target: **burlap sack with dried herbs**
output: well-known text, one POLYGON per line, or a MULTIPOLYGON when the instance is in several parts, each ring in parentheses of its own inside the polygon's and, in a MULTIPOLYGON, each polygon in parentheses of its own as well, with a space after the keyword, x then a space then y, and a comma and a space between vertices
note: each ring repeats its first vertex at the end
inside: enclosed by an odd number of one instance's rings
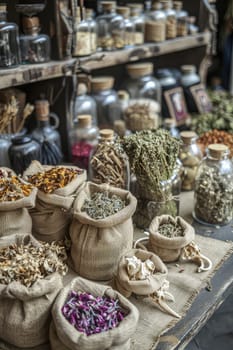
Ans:
MULTIPOLYGON (((0 202, 0 237, 21 233, 31 233, 32 229, 32 221, 28 210, 34 207, 36 202, 37 189, 33 188, 29 196, 24 197, 15 201, 0 202)), ((9 172, 9 171, 14 175, 16 174, 10 169, 6 168, 0 168, 9 172)))
POLYGON ((74 216, 70 227, 71 247, 71 257, 73 269, 81 276, 93 280, 110 280, 117 268, 117 265, 121 255, 132 247, 133 239, 133 231, 132 216, 135 211, 137 202, 136 199, 130 192, 107 185, 108 184, 99 185, 89 182, 87 182, 84 188, 80 192, 74 204, 74 216), (93 219, 85 212, 81 210, 86 199, 90 199, 92 194, 96 192, 106 192, 117 195, 126 201, 126 207, 115 214, 100 220, 93 219))
MULTIPOLYGON (((47 342, 49 338, 49 325, 51 321, 51 307, 59 291, 62 287, 62 278, 58 273, 54 273, 43 279, 39 279, 29 288, 18 282, 13 282, 7 285, 0 283, 0 338, 8 343, 20 348, 26 348, 38 346, 47 342)), ((30 235, 14 235, 0 239, 0 248, 6 247, 13 244, 19 245, 31 243, 36 246, 41 244, 30 235)))
POLYGON ((182 248, 188 245, 192 241, 194 240, 195 234, 194 228, 189 224, 182 218, 178 216, 175 218, 169 215, 163 215, 154 218, 149 227, 149 240, 147 248, 151 251, 156 254, 165 262, 172 262, 176 261, 179 257, 181 253, 182 248), (178 222, 183 229, 183 236, 176 237, 170 238, 166 237, 158 232, 159 226, 170 222, 178 222))
POLYGON ((114 282, 117 290, 126 297, 130 297, 132 293, 139 295, 149 295, 159 290, 162 286, 167 276, 168 271, 166 267, 159 257, 152 253, 141 249, 131 249, 122 256, 119 263, 117 273, 114 282), (155 269, 153 275, 149 276, 145 279, 141 280, 131 280, 129 275, 127 271, 127 258, 133 257, 134 255, 143 262, 149 259, 154 263, 155 269))
MULTIPOLYGON (((68 234, 69 227, 71 220, 71 209, 78 189, 86 181, 86 173, 84 170, 83 173, 78 175, 76 178, 63 188, 56 189, 53 193, 47 194, 40 190, 38 190, 36 204, 34 209, 30 210, 30 214, 32 219, 32 233, 37 239, 48 242, 64 239, 65 235, 68 234)), ((33 161, 29 167, 24 173, 25 178, 30 175, 33 175, 39 172, 43 172, 52 168, 51 166, 43 166, 37 161, 33 161)), ((67 166, 67 168, 76 168, 71 166, 67 166)))
POLYGON ((75 278, 70 284, 61 290, 56 300, 52 309, 52 316, 53 320, 50 329, 50 341, 52 350, 100 350, 130 350, 130 339, 135 332, 139 317, 139 312, 135 306, 119 293, 108 286, 101 285, 81 278, 75 278), (128 315, 121 321, 119 325, 111 330, 88 336, 85 334, 80 332, 69 323, 62 314, 61 310, 66 301, 71 290, 89 293, 95 296, 102 296, 104 295, 114 299, 118 299, 122 308, 128 311, 128 315))

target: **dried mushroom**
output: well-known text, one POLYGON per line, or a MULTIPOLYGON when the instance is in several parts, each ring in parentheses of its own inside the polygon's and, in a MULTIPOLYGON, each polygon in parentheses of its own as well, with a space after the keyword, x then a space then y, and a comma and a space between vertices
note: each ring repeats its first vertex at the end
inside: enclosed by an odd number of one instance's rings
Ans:
POLYGON ((27 183, 17 176, 13 175, 10 171, 5 171, 7 170, 0 169, 0 202, 12 201, 16 201, 25 197, 27 197, 31 194, 33 187, 32 185, 27 183))

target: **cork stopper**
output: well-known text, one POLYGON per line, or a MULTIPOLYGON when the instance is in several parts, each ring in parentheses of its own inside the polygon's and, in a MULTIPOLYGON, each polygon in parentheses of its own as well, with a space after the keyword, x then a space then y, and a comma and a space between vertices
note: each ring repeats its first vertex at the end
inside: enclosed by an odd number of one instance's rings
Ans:
POLYGON ((176 120, 172 118, 166 118, 164 121, 164 126, 171 127, 173 126, 174 128, 176 125, 176 120))
POLYGON ((115 121, 114 122, 114 129, 117 134, 121 137, 123 137, 125 134, 126 130, 126 126, 125 121, 121 120, 117 120, 115 121))
POLYGON ((183 5, 181 1, 177 1, 173 2, 173 7, 176 11, 180 11, 183 7, 183 5))
POLYGON ((152 10, 161 10, 162 8, 162 4, 160 2, 156 1, 155 0, 152 4, 152 10))
POLYGON ((128 4, 128 7, 131 9, 129 10, 137 8, 138 9, 143 10, 143 4, 137 3, 131 3, 133 4, 128 4))
POLYGON ((78 96, 86 94, 88 89, 87 90, 87 86, 83 83, 79 83, 77 87, 77 94, 78 96))
POLYGON ((117 94, 118 94, 118 98, 121 100, 126 100, 124 101, 129 100, 129 93, 127 91, 123 90, 119 90, 117 94))
POLYGON ((116 12, 121 15, 125 18, 128 18, 130 13, 130 11, 129 7, 119 6, 116 8, 116 12))
POLYGON ((102 90, 112 89, 112 88, 114 84, 114 78, 110 76, 106 77, 100 77, 92 78, 91 81, 91 89, 93 92, 104 91, 102 90))
POLYGON ((114 1, 103 1, 102 0, 101 5, 104 11, 111 11, 115 9, 116 7, 116 2, 114 1))
POLYGON ((37 120, 42 121, 47 121, 49 119, 49 115, 50 111, 49 106, 50 106, 48 101, 46 100, 37 100, 35 103, 35 111, 37 120))
POLYGON ((196 71, 196 67, 193 65, 182 65, 181 67, 181 71, 185 74, 195 73, 196 71))
POLYGON ((163 9, 166 10, 173 8, 172 7, 172 2, 169 0, 163 0, 161 1, 163 9))
POLYGON ((209 155, 214 158, 217 159, 221 159, 223 155, 225 155, 229 153, 229 149, 226 145, 222 144, 212 144, 208 146, 209 155))
POLYGON ((82 128, 84 127, 88 127, 91 126, 92 122, 92 116, 90 115, 80 115, 77 117, 78 121, 78 126, 82 128))
POLYGON ((180 133, 180 136, 182 140, 184 143, 185 144, 190 144, 192 140, 197 138, 197 134, 195 132, 191 131, 184 131, 180 133))
POLYGON ((93 9, 89 8, 86 8, 85 11, 87 17, 91 17, 95 14, 94 13, 93 9))
POLYGON ((110 141, 114 139, 114 130, 110 129, 101 129, 99 133, 100 134, 100 138, 103 140, 108 140, 110 141))
POLYGON ((149 75, 153 73, 153 64, 151 63, 140 63, 138 64, 130 64, 126 66, 127 71, 130 77, 132 78, 136 78, 141 77, 147 75, 149 75))
POLYGON ((36 16, 30 17, 24 16, 22 20, 23 30, 25 34, 30 34, 37 33, 40 27, 40 22, 38 17, 36 16))

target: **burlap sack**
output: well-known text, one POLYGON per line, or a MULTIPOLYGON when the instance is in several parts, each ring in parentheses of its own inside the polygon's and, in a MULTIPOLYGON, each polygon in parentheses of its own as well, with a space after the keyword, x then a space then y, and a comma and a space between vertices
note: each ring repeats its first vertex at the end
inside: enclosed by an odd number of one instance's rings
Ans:
MULTIPOLYGON (((32 233, 37 239, 48 242, 64 239, 64 238, 68 231, 71 220, 71 210, 77 190, 86 180, 86 171, 83 171, 83 174, 78 175, 77 178, 64 187, 56 190, 51 194, 47 194, 40 190, 38 190, 36 205, 34 209, 30 211, 30 213, 32 220, 32 233)), ((33 161, 29 167, 24 173, 24 177, 48 170, 52 168, 51 166, 43 166, 37 161, 33 161)), ((68 168, 78 168, 76 167, 68 166, 68 168)))
POLYGON ((52 313, 53 321, 50 328, 50 341, 52 350, 111 350, 130 350, 130 338, 135 331, 139 317, 139 313, 136 307, 132 304, 118 292, 113 290, 111 287, 98 284, 89 281, 82 278, 75 278, 69 285, 61 290, 56 300, 52 309, 52 313), (97 334, 87 336, 74 328, 65 318, 62 314, 61 310, 67 299, 68 295, 71 290, 91 293, 95 296, 101 296, 105 295, 111 298, 119 299, 120 304, 124 309, 128 311, 128 315, 123 319, 119 325, 111 330, 97 334))
POLYGON ((139 295, 148 295, 153 293, 159 290, 162 286, 167 276, 168 271, 166 267, 163 263, 159 257, 152 253, 141 249, 132 249, 124 254, 121 258, 118 266, 118 270, 115 279, 115 285, 117 290, 126 297, 130 297, 132 293, 139 295), (155 270, 154 274, 150 276, 143 280, 130 280, 127 270, 127 262, 126 258, 132 257, 135 256, 139 259, 144 262, 148 259, 152 260, 155 266, 155 270))
POLYGON ((185 220, 178 216, 174 218, 174 217, 167 215, 163 215, 154 218, 149 227, 149 236, 148 249, 159 256, 164 262, 171 262, 176 261, 179 257, 181 253, 181 249, 187 245, 194 240, 195 234, 194 228, 189 224, 185 220), (169 238, 159 234, 158 229, 160 225, 169 222, 167 221, 173 222, 177 221, 181 226, 184 230, 184 236, 179 237, 169 238))
MULTIPOLYGON (((34 207, 36 201, 37 189, 34 187, 30 195, 16 201, 0 202, 0 237, 7 236, 12 234, 25 233, 31 233, 32 229, 32 221, 30 216, 28 210, 34 207)), ((12 169, 0 168, 6 170, 10 171, 12 169)))
MULTIPOLYGON (((0 284, 0 338, 8 343, 21 348, 25 348, 34 347, 46 343, 49 337, 49 325, 51 321, 51 309, 53 302, 62 286, 62 278, 58 273, 54 273, 44 279, 41 279, 34 283, 32 287, 28 288, 18 282, 13 282, 7 285, 0 284)), ((0 248, 9 246, 11 244, 27 244, 31 242, 36 246, 41 245, 30 235, 15 235, 0 239, 0 248)))
POLYGON ((71 247, 72 268, 81 276, 93 280, 108 280, 112 278, 121 255, 132 247, 133 239, 133 231, 132 216, 135 211, 137 202, 136 199, 130 192, 110 186, 106 184, 102 185, 98 185, 87 181, 85 186, 81 190, 74 204, 74 216, 70 227, 71 247), (88 216, 86 212, 82 212, 81 209, 86 199, 91 197, 92 193, 105 191, 117 195, 126 200, 127 206, 117 213, 101 220, 95 220, 88 216))

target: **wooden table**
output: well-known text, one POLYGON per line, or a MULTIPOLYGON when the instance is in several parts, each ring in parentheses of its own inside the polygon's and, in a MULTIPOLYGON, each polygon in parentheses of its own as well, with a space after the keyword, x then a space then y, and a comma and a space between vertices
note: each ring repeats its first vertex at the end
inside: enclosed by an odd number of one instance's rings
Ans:
MULTIPOLYGON (((221 267, 215 274, 211 281, 210 285, 206 285, 198 295, 194 301, 191 307, 188 311, 185 317, 180 320, 173 328, 162 336, 160 342, 156 348, 156 350, 183 350, 187 345, 195 336, 213 314, 232 292, 233 290, 233 275, 232 271, 233 263, 233 254, 221 267)), ((193 220, 191 215, 193 206, 193 192, 187 192, 183 194, 182 192, 180 213, 184 218, 193 224, 197 233, 209 237, 221 240, 233 240, 233 223, 223 227, 213 227, 201 225, 193 220)))

